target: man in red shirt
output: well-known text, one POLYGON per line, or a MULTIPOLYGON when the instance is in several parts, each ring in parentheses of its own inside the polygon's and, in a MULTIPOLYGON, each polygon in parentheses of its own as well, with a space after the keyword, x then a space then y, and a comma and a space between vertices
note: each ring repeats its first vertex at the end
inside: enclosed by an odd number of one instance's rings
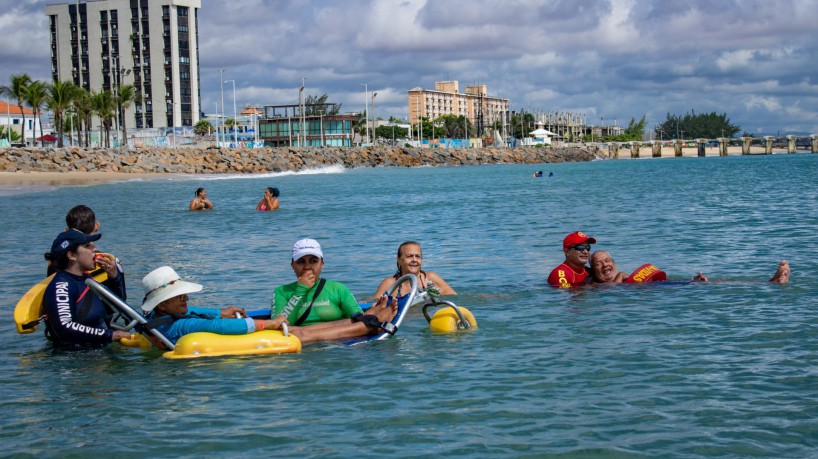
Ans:
POLYGON ((563 245, 563 250, 565 254, 565 260, 551 272, 548 278, 548 283, 553 286, 558 287, 572 287, 587 284, 591 279, 591 274, 586 266, 590 256, 591 250, 591 244, 595 244, 596 240, 579 231, 570 234, 564 238, 563 245))

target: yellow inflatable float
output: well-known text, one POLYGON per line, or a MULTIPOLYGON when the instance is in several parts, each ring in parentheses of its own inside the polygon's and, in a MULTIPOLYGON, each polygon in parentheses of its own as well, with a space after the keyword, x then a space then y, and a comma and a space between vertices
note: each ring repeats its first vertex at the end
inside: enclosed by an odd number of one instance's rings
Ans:
MULTIPOLYGON (((54 276, 54 273, 33 286, 18 302, 14 310, 14 316, 17 332, 21 334, 26 334, 33 333, 43 318, 43 313, 42 308, 45 291, 54 276)), ((95 270, 89 273, 95 281, 102 283, 108 279, 107 274, 103 269, 98 266, 95 270)), ((107 257, 116 258, 109 254, 98 254, 107 257)))
MULTIPOLYGON (((191 333, 182 337, 174 344, 158 331, 153 328, 145 332, 151 335, 132 334, 130 338, 121 340, 121 345, 129 347, 155 347, 168 350, 162 356, 171 359, 182 359, 238 355, 296 353, 301 351, 301 342, 296 336, 283 333, 277 330, 266 330, 240 335, 222 335, 206 332, 191 333)), ((117 312, 110 327, 126 331, 132 330, 147 322, 146 318, 140 313, 93 279, 87 279, 86 284, 110 307, 117 312), (124 319, 124 324, 117 323, 124 319)))

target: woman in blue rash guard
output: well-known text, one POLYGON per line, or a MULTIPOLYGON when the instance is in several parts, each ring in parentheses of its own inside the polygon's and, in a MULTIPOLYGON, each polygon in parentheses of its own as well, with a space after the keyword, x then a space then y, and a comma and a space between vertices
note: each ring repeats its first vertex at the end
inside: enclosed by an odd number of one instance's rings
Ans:
POLYGON ((46 319, 45 335, 57 346, 87 347, 104 345, 129 336, 127 332, 110 330, 106 323, 108 312, 102 301, 91 290, 84 281, 91 276, 86 272, 94 270, 97 262, 106 272, 109 279, 102 283, 118 296, 124 296, 124 276, 120 276, 116 261, 102 256, 95 263, 95 252, 94 241, 101 239, 101 234, 88 235, 76 229, 70 229, 59 234, 52 244, 50 258, 57 271, 45 291, 43 302, 46 319))

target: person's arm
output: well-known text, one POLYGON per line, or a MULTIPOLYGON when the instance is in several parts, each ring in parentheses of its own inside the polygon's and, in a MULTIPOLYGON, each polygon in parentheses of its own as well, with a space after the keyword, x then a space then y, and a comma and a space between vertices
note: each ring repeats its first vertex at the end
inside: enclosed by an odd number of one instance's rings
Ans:
POLYGON ((440 276, 433 272, 427 272, 427 283, 430 279, 434 284, 434 285, 441 295, 457 295, 456 291, 445 282, 440 276))
POLYGON ((268 210, 278 210, 280 205, 278 198, 273 197, 268 200, 268 210))
POLYGON ((207 198, 204 198, 203 202, 209 206, 208 208, 210 209, 214 209, 215 208, 212 202, 212 201, 207 198))
POLYGON ((377 300, 377 299, 387 291, 396 280, 394 277, 390 276, 384 279, 383 279, 373 296, 373 301, 377 300))
POLYGON ((203 208, 203 204, 199 197, 197 197, 192 199, 189 206, 189 210, 193 211, 197 210, 201 210, 203 208))
POLYGON ((621 283, 623 282, 629 277, 627 273, 622 272, 618 272, 614 278, 611 282, 614 283, 621 283))
POLYGON ((262 210, 262 204, 266 203, 265 202, 265 199, 261 199, 258 203, 256 207, 256 210, 262 210))

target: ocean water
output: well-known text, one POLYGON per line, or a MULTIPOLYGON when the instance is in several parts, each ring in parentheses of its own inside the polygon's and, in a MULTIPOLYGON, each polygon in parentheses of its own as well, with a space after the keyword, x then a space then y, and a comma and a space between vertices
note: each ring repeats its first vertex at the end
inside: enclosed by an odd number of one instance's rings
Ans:
POLYGON ((792 155, 624 160, 585 163, 462 167, 334 169, 257 177, 185 177, 68 188, 39 188, 0 197, 2 264, 0 343, 0 456, 251 457, 278 455, 310 457, 816 457, 818 439, 818 155, 792 155), (469 333, 432 335, 420 311, 412 310, 395 338, 353 347, 330 343, 307 346, 300 354, 169 361, 156 352, 117 347, 85 352, 55 352, 40 333, 17 335, 11 315, 18 298, 44 275, 42 255, 63 227, 66 210, 80 202, 94 208, 103 228, 98 246, 123 260, 131 304, 142 298, 141 277, 158 266, 170 264, 185 278, 206 285, 190 302, 202 306, 268 307, 275 286, 295 279, 289 265, 289 247, 300 237, 314 237, 324 245, 326 277, 344 282, 361 301, 372 294, 382 278, 394 272, 396 247, 406 239, 423 243, 425 269, 439 273, 458 291, 457 302, 473 311, 480 328, 469 333), (571 292, 549 288, 544 279, 562 259, 561 238, 578 228, 588 233, 628 272, 649 261, 676 279, 689 279, 700 270, 719 282, 657 286, 615 286, 571 292), (281 210, 270 214, 252 210, 267 185, 281 188, 281 210), (209 212, 187 212, 187 204, 198 186, 205 186, 217 209, 209 212), (789 261, 794 271, 788 286, 765 283, 781 258, 789 261), (555 177, 531 178, 535 170, 554 171, 555 177))

